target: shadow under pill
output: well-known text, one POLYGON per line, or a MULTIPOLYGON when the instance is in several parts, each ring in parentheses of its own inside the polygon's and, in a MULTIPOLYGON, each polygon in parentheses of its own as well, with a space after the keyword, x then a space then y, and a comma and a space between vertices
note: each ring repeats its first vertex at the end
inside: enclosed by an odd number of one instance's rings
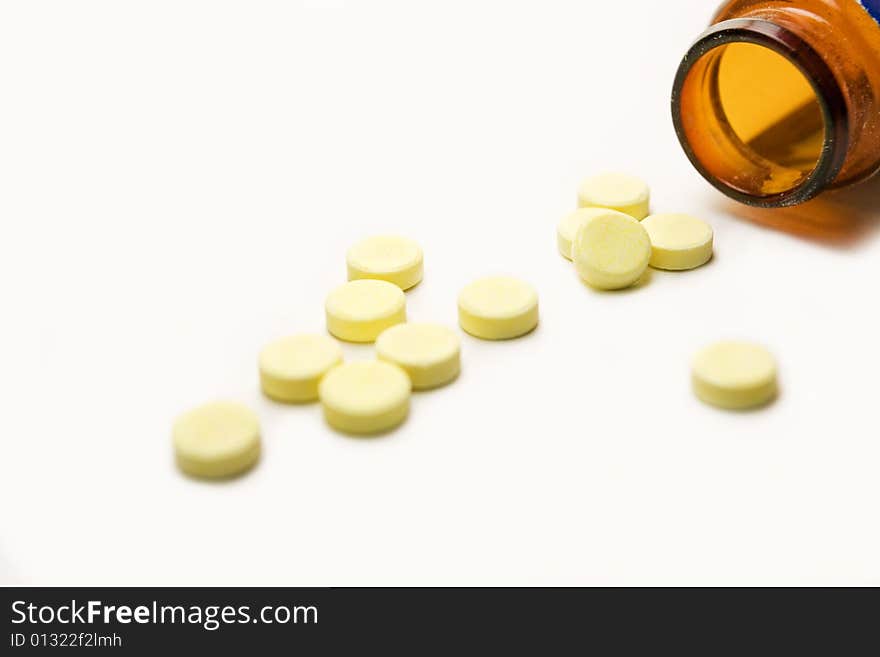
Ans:
POLYGON ((648 267, 639 279, 633 284, 624 288, 610 290, 598 288, 592 286, 575 272, 575 276, 584 287, 593 292, 605 295, 624 295, 636 292, 650 284, 654 274, 654 270, 648 267))
POLYGON ((255 462, 245 470, 234 474, 218 477, 204 477, 195 475, 187 472, 180 467, 175 460, 174 466, 186 479, 195 483, 212 486, 217 486, 229 484, 244 479, 260 467, 263 460, 263 454, 261 449, 261 454, 255 462))

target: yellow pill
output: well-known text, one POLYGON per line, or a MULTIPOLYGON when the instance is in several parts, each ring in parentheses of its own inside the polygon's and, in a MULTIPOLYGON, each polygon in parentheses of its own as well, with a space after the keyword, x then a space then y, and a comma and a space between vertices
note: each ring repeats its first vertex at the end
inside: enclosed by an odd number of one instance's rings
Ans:
POLYGON ((423 272, 423 251, 416 242, 403 237, 387 236, 379 236, 366 239, 353 246, 347 253, 348 280, 373 279, 383 280, 394 284, 404 290, 410 289, 422 280, 423 272))
POLYGON ((579 229, 591 218, 607 211, 605 208, 580 208, 565 216, 560 222, 557 229, 557 243, 558 249, 561 255, 570 260, 572 259, 572 245, 579 229))
POLYGON ((666 270, 687 270, 699 267, 711 259, 713 250, 713 230, 704 220, 685 214, 676 213, 650 215, 641 222, 647 231, 652 245, 652 254, 649 266, 666 270))
POLYGON ((460 338, 456 332, 444 326, 433 324, 410 324, 396 325, 382 333, 376 341, 376 348, 379 359, 396 364, 408 374, 415 389, 428 389, 438 387, 450 382, 458 376, 460 369, 460 338))
POLYGON ((607 211, 586 222, 579 230, 573 244, 572 255, 578 273, 587 283, 596 288, 612 290, 628 287, 637 282, 646 270, 651 256, 651 243, 647 232, 640 222, 628 215, 617 211, 607 211))
POLYGON ((584 207, 602 207, 616 210, 629 215, 638 220, 645 218, 649 214, 650 191, 648 185, 640 179, 629 175, 614 173, 608 173, 590 178, 583 182, 579 190, 579 206, 584 207))
POLYGON ((693 389, 697 397, 708 404, 727 409, 745 409, 761 406, 772 400, 777 395, 777 368, 775 360, 769 352, 761 346, 745 342, 727 341, 713 344, 697 354, 692 363, 692 381, 693 389))
POLYGON ((244 472, 256 463, 260 454, 260 432, 258 419, 254 412, 241 404, 230 402, 214 402, 197 408, 180 416, 175 423, 172 432, 173 444, 178 465, 185 472, 193 476, 207 478, 220 478, 233 476, 244 472))
POLYGON ((356 434, 371 434, 386 431, 400 424, 407 417, 411 391, 411 380, 399 366, 379 360, 346 363, 331 370, 322 380, 319 386, 319 393, 326 420, 333 427, 344 432, 356 434))
POLYGON ((479 279, 463 289, 459 296, 458 302, 460 327, 468 333, 476 337, 489 340, 500 340, 516 338, 532 331, 538 325, 538 295, 532 286, 515 278, 499 276, 479 279))
POLYGON ((278 401, 295 403, 313 401, 318 398, 318 382, 331 369, 344 361, 341 346, 333 339, 323 335, 295 335, 272 342, 261 351, 258 361, 262 391, 269 397, 278 401))
POLYGON ((337 288, 328 295, 325 306, 328 332, 342 340, 359 343, 373 342, 384 330, 392 326, 406 321, 405 296, 399 287, 386 281, 365 279, 349 282, 337 288))

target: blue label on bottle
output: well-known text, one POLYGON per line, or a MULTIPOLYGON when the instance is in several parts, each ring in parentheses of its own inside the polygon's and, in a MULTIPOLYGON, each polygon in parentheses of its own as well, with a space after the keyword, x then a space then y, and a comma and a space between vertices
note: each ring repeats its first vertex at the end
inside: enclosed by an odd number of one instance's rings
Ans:
POLYGON ((860 3, 871 16, 880 24, 880 0, 859 0, 860 3))

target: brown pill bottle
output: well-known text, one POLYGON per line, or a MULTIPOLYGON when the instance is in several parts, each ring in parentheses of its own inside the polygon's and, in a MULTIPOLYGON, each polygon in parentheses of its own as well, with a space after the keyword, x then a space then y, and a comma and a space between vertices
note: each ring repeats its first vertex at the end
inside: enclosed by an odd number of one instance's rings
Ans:
POLYGON ((732 0, 723 4, 709 27, 688 50, 678 71, 671 96, 674 126, 687 156, 704 177, 719 190, 741 202, 760 207, 782 207, 801 203, 824 191, 862 181, 880 169, 880 0, 732 0))

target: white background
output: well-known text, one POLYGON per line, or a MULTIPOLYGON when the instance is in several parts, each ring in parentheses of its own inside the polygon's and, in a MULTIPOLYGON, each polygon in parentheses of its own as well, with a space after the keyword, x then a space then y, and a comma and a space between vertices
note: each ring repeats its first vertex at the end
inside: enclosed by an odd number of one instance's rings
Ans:
MULTIPOLYGON (((668 107, 672 78, 684 50, 709 21, 715 0, 647 2, 453 2, 5 2, 0 11, 0 268, 3 316, 0 482, 0 582, 37 584, 472 585, 595 584, 880 584, 878 381, 879 183, 784 213, 747 213, 712 190, 688 164, 673 133, 668 107), (357 239, 377 233, 408 234, 426 249, 426 278, 408 297, 410 318, 456 324, 456 292, 475 277, 506 272, 532 282, 541 296, 541 328, 525 339, 500 344, 463 338, 463 375, 452 387, 414 397, 411 417, 400 430, 379 439, 352 439, 326 428, 317 405, 285 408, 260 397, 255 358, 264 342, 293 332, 322 331, 324 295, 345 278, 344 252, 357 239), (633 172, 650 182, 657 211, 687 211, 707 218, 716 229, 716 259, 699 271, 678 274, 654 272, 647 284, 619 294, 590 291, 555 250, 555 224, 572 206, 580 179, 606 169, 633 172), (260 412, 265 454, 257 469, 232 483, 203 483, 182 477, 173 462, 169 431, 176 414, 216 397, 242 400, 260 412), (783 391, 776 405, 759 412, 732 414, 701 405, 689 390, 689 359, 704 344, 731 336, 765 343, 779 358, 783 391)), ((347 358, 370 358, 371 347, 345 346, 347 358)))

